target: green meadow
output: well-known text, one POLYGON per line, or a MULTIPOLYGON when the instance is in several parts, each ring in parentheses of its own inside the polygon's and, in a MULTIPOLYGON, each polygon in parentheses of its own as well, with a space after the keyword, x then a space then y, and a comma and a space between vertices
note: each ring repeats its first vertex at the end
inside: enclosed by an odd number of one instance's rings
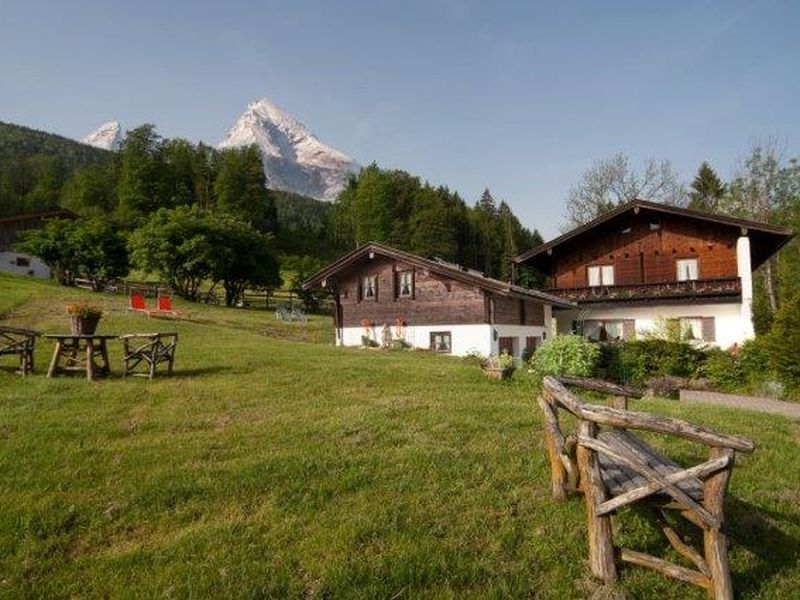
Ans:
MULTIPOLYGON (((149 318, 126 311, 127 298, 58 287, 53 284, 0 275, 0 323, 54 332, 66 331, 65 302, 88 299, 105 309, 99 332, 177 331, 179 335, 174 377, 120 379, 121 342, 111 342, 112 377, 92 384, 77 376, 48 379, 44 375, 53 347, 47 339, 37 341, 35 374, 24 379, 15 373, 12 357, 0 362, 0 598, 420 598, 618 598, 700 599, 705 592, 635 567, 623 568, 618 585, 600 590, 588 575, 584 509, 580 497, 557 505, 549 496, 549 469, 542 445, 542 424, 530 378, 519 372, 511 382, 491 382, 466 361, 419 352, 333 348, 330 317, 312 316, 307 325, 279 323, 272 313, 177 303, 187 314, 179 320, 149 318)), ((800 422, 760 414, 660 400, 637 401, 636 408, 679 417, 756 440, 757 452, 737 459, 728 505, 734 585, 740 598, 800 598, 800 422)), ((637 513, 625 512, 617 522, 624 545, 658 553, 662 540, 637 513)), ((679 441, 658 440, 667 453, 686 461, 701 457, 702 449, 679 441)))

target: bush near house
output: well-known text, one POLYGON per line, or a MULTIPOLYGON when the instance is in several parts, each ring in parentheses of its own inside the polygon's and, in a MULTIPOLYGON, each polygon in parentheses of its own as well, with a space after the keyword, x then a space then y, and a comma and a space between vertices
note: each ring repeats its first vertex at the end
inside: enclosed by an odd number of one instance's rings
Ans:
POLYGON ((530 360, 530 365, 537 379, 540 379, 548 375, 559 375, 585 377, 595 375, 600 354, 600 347, 584 338, 576 335, 560 335, 553 337, 536 350, 530 360))
POLYGON ((798 350, 800 350, 800 293, 783 304, 776 314, 771 331, 767 338, 767 346, 766 350, 772 367, 782 382, 793 390, 800 389, 800 360, 798 360, 798 350))
POLYGON ((601 346, 601 357, 599 363, 599 375, 622 383, 642 385, 652 378, 667 377, 693 378, 699 375, 706 358, 706 352, 688 343, 658 339, 649 339, 624 342, 607 343, 601 346))

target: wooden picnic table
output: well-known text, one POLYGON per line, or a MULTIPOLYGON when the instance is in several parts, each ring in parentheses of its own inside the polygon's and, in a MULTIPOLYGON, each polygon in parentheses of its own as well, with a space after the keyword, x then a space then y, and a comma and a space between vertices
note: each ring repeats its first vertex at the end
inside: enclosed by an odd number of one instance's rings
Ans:
POLYGON ((80 334, 69 334, 46 334, 42 337, 55 340, 56 344, 52 360, 49 367, 47 377, 53 377, 62 372, 85 371, 87 380, 93 381, 97 375, 109 375, 110 369, 107 348, 107 339, 117 339, 118 335, 80 334), (99 358, 99 364, 95 363, 95 358, 99 358))

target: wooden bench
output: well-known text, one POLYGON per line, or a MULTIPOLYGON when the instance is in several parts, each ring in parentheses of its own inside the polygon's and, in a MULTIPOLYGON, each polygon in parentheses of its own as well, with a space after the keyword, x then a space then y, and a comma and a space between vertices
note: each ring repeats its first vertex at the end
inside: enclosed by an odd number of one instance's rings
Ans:
POLYGON ((36 338, 40 336, 40 332, 28 329, 0 326, 0 356, 17 356, 20 364, 18 372, 23 376, 33 371, 34 365, 34 350, 36 338))
POLYGON ((157 364, 167 363, 167 372, 170 376, 173 371, 174 359, 178 336, 177 333, 135 333, 119 336, 123 343, 123 377, 130 375, 147 377, 151 379, 155 376, 157 364), (136 372, 136 369, 140 364, 147 368, 145 372, 136 372))
POLYGON ((745 438, 722 434, 680 420, 627 410, 627 399, 641 396, 636 390, 597 380, 587 379, 545 377, 538 403, 544 414, 546 446, 551 466, 552 493, 556 500, 564 500, 569 492, 584 493, 587 514, 590 563, 592 574, 607 583, 617 578, 616 559, 656 570, 666 575, 707 589, 711 597, 717 600, 732 599, 733 592, 728 562, 724 501, 727 487, 733 468, 736 451, 749 453, 754 450, 753 442, 745 438), (670 544, 692 567, 682 566, 648 554, 614 546, 611 519, 618 509, 634 504, 645 507, 670 544), (708 460, 689 468, 684 468, 654 449, 633 433, 632 429, 673 436, 708 446, 708 460), (679 515, 702 530, 703 550, 697 550, 682 538, 672 525, 668 515, 679 515), (583 403, 566 386, 606 393, 613 396, 612 407, 583 403), (566 436, 559 422, 559 409, 565 410, 577 419, 576 433, 566 436))

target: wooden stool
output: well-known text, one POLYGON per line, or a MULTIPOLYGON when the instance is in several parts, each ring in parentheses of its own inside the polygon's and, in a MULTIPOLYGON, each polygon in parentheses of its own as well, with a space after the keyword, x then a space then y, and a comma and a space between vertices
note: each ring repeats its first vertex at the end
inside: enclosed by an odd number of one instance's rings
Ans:
POLYGON ((167 363, 167 372, 170 376, 173 371, 174 358, 178 337, 177 333, 136 333, 119 336, 123 343, 124 352, 123 357, 123 377, 130 375, 147 377, 151 379, 155 376, 156 366, 160 363, 167 363), (133 372, 140 363, 146 367, 146 372, 133 372))
POLYGON ((19 373, 24 376, 33 371, 34 365, 34 347, 36 337, 42 335, 38 332, 33 330, 0 326, 0 356, 11 355, 15 355, 19 357, 20 364, 19 373))

